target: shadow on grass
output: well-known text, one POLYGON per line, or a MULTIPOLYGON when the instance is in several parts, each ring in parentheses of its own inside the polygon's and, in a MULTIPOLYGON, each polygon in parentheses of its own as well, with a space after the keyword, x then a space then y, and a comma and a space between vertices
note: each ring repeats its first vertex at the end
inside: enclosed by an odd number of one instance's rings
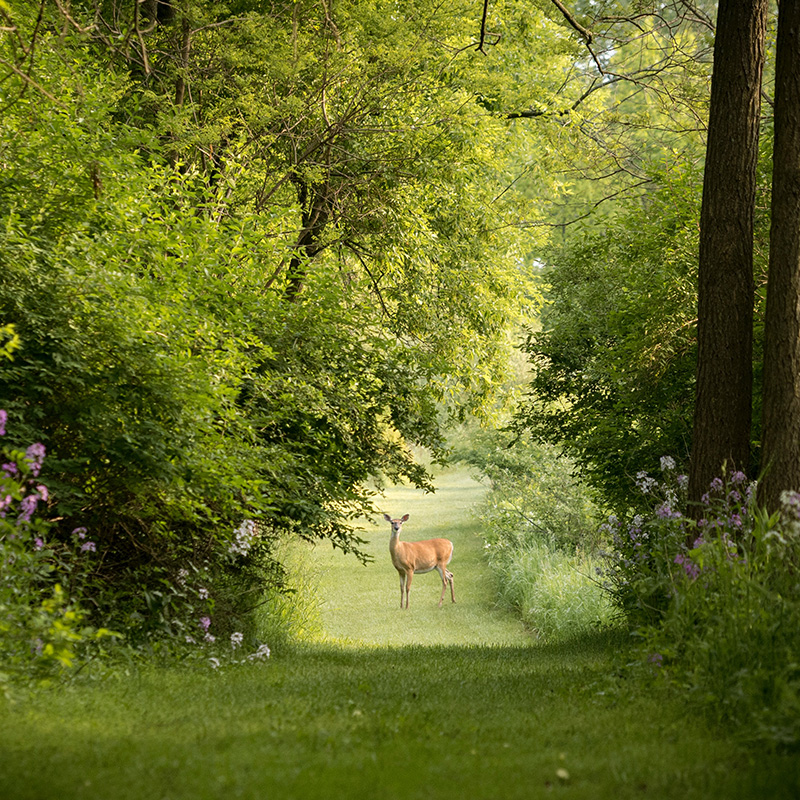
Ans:
POLYGON ((469 645, 349 646, 326 644, 299 647, 265 663, 219 670, 147 669, 135 675, 36 696, 29 705, 6 710, 0 749, 0 796, 18 799, 170 798, 174 800, 237 797, 404 799, 409 798, 539 798, 557 791, 570 798, 716 798, 795 797, 798 784, 797 763, 765 754, 749 759, 723 732, 711 730, 676 698, 649 691, 614 673, 615 657, 625 640, 621 631, 606 630, 555 643, 525 646, 469 645))

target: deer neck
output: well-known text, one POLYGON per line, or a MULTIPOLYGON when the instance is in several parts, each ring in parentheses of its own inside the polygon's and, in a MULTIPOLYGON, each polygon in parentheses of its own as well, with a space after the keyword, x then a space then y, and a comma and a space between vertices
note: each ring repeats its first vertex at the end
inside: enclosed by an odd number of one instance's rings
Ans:
POLYGON ((389 546, 390 553, 394 556, 398 551, 402 552, 402 543, 399 538, 400 530, 392 530, 390 539, 389 546))

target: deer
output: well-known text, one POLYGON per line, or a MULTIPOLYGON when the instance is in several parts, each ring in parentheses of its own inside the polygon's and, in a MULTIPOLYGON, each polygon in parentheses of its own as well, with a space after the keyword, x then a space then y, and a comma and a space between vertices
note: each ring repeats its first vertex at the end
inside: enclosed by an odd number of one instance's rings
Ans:
POLYGON ((422 574, 437 569, 442 580, 442 591, 438 606, 442 606, 448 582, 450 586, 452 602, 455 603, 453 575, 447 568, 453 554, 454 546, 450 540, 441 538, 412 542, 402 542, 399 538, 403 523, 409 519, 409 513, 398 519, 391 518, 388 514, 384 514, 384 519, 390 523, 392 531, 389 546, 392 562, 400 576, 400 606, 405 608, 409 608, 409 593, 414 573, 422 574))

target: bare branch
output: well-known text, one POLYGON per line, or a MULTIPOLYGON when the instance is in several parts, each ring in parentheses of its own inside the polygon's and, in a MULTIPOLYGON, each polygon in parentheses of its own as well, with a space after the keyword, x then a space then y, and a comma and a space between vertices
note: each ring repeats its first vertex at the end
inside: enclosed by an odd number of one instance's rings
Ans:
POLYGON ((494 37, 494 41, 490 42, 492 46, 496 45, 500 40, 500 34, 488 33, 486 29, 486 25, 488 13, 489 0, 484 0, 484 4, 483 9, 481 25, 480 39, 477 50, 487 56, 486 50, 483 48, 487 42, 487 37, 494 37))
POLYGON ((557 7, 567 21, 584 39, 587 45, 592 44, 593 36, 591 31, 582 26, 560 0, 552 0, 553 4, 557 7))

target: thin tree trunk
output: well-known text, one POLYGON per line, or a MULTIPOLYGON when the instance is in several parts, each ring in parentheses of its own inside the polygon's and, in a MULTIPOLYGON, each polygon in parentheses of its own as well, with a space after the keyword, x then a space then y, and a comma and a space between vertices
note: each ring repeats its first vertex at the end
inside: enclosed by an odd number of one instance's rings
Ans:
POLYGON ((779 10, 776 58, 776 71, 772 198, 769 270, 766 313, 763 406, 762 465, 766 469, 759 488, 759 499, 771 512, 780 507, 780 494, 785 490, 800 490, 800 1, 782 0, 779 10))
POLYGON ((690 470, 689 503, 699 502, 713 478, 721 474, 723 468, 749 470, 752 405, 753 229, 757 151, 760 114, 760 94, 767 10, 767 0, 720 0, 718 11, 701 219, 698 295, 698 356, 693 441, 690 470))
POLYGON ((175 105, 180 107, 184 104, 186 89, 186 78, 188 73, 190 48, 191 44, 191 28, 188 16, 184 15, 181 21, 181 34, 180 65, 178 77, 176 81, 175 101, 175 105))

